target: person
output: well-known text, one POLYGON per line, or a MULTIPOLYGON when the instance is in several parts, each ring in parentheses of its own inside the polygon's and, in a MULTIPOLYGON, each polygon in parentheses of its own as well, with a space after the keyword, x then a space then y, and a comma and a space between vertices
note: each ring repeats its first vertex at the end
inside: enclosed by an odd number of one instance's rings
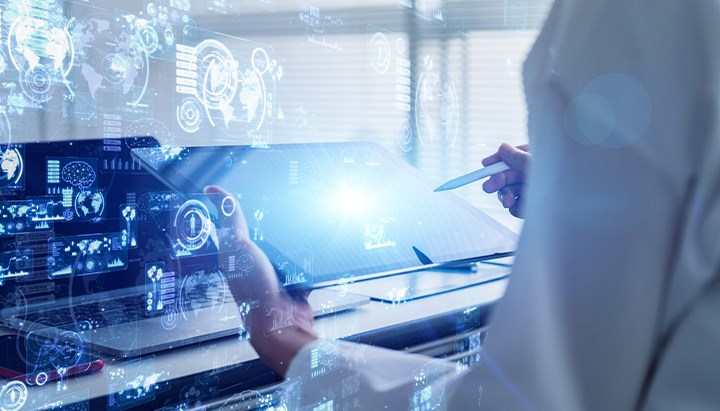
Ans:
MULTIPOLYGON (((300 379, 304 404, 327 404, 340 394, 332 389, 334 381, 358 397, 352 409, 553 410, 712 410, 720 403, 720 325, 716 318, 720 308, 720 118, 720 50, 714 45, 720 30, 720 2, 649 0, 572 1, 556 0, 523 68, 528 114, 529 147, 517 149, 504 145, 486 164, 501 158, 516 168, 486 182, 485 191, 498 191, 501 202, 511 213, 525 217, 510 283, 502 300, 497 304, 479 366, 461 374, 444 361, 357 344, 323 341, 313 332, 312 313, 303 296, 289 296, 278 284, 270 262, 248 236, 247 225, 238 217, 233 221, 243 246, 258 263, 253 284, 230 284, 237 299, 258 299, 258 305, 278 310, 292 318, 292 325, 280 333, 268 331, 267 318, 256 308, 249 315, 251 342, 261 358, 276 371, 290 379, 300 379), (332 354, 332 376, 314 376, 310 371, 321 353, 332 354), (517 168, 512 159, 525 159, 526 169, 517 168)), ((219 187, 209 187, 206 192, 215 198, 226 194, 219 187)))

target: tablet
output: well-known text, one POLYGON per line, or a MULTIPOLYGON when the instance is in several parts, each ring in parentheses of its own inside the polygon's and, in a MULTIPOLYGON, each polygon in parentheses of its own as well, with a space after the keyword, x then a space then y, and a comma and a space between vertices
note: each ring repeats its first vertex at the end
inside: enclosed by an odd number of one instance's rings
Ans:
MULTIPOLYGON (((176 232, 180 244, 192 244, 192 237, 201 232, 203 220, 226 216, 241 209, 248 223, 251 238, 266 252, 288 286, 299 284, 316 287, 442 266, 460 264, 509 255, 516 249, 517 235, 451 192, 433 192, 438 184, 378 144, 367 142, 275 145, 267 148, 240 146, 137 148, 132 152, 147 169, 173 190, 188 200, 188 221, 177 223, 190 228, 176 232), (207 185, 219 185, 232 195, 217 209, 201 194, 207 185)), ((242 264, 242 256, 233 256, 233 265, 242 264)))

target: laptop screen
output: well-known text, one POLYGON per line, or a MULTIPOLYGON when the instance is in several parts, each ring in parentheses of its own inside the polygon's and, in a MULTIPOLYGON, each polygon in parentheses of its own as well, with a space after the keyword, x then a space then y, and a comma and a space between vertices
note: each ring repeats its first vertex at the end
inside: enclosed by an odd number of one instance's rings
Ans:
MULTIPOLYGON (((155 138, 142 138, 23 143, 0 146, 2 157, 2 177, 0 181, 0 282, 3 293, 22 295, 22 303, 45 303, 68 297, 78 298, 145 284, 145 263, 170 261, 170 253, 163 251, 160 222, 152 219, 151 200, 155 194, 169 191, 154 177, 143 170, 139 162, 130 155, 131 148, 157 146, 155 138)), ((21 301, 11 296, 3 307, 11 306, 21 301)))
MULTIPOLYGON (((324 285, 349 277, 365 277, 410 271, 438 264, 480 260, 508 254, 515 250, 516 235, 454 194, 447 192, 432 192, 437 184, 400 159, 374 143, 324 143, 320 144, 276 145, 266 149, 243 146, 133 149, 133 154, 186 200, 176 220, 176 229, 177 258, 190 258, 207 253, 204 248, 209 236, 203 233, 205 222, 241 209, 248 223, 251 238, 261 246, 283 277, 285 285, 305 284, 324 285), (218 210, 201 194, 206 185, 218 185, 230 193, 218 210)), ((224 265, 236 267, 253 262, 243 261, 244 256, 230 252, 224 265)))

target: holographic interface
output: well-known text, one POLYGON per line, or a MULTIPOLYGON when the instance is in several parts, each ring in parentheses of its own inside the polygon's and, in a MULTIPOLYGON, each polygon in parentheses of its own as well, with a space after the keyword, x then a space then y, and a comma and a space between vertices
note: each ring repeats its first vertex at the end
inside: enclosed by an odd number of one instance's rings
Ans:
MULTIPOLYGON (((358 334, 359 321, 329 315, 356 309, 354 286, 376 277, 409 273, 453 262, 474 262, 513 252, 517 236, 452 193, 432 193, 435 184, 410 165, 446 163, 475 155, 463 152, 477 123, 469 109, 479 103, 464 72, 481 24, 519 36, 532 27, 537 6, 530 0, 498 0, 494 17, 473 15, 486 6, 460 7, 443 0, 330 1, 326 0, 0 0, 0 326, 0 411, 109 409, 319 411, 363 409, 361 374, 348 370, 338 338, 358 334), (265 316, 271 333, 281 334, 294 325, 302 306, 297 296, 311 288, 319 334, 330 337, 310 352, 306 377, 281 381, 259 362, 250 344, 253 309, 265 316), (257 285, 258 273, 269 264, 277 271, 278 285, 293 295, 292 307, 285 310, 261 304, 261 297, 234 297, 238 285, 257 285), (267 261, 237 240, 244 235, 228 223, 244 216, 249 236, 267 255, 267 261), (321 397, 303 403, 309 385, 329 382, 321 397), (218 185, 228 191, 215 201, 203 193, 207 185, 218 185), (180 361, 166 359, 176 352, 190 353, 180 361)), ((443 368, 430 363, 411 374, 410 410, 440 410, 446 405, 443 368)), ((468 333, 454 345, 454 365, 459 374, 479 365, 484 333, 468 333)), ((517 76, 518 56, 499 51, 501 75, 517 76)), ((410 298, 412 288, 388 288, 391 311, 410 298)), ((484 53, 481 67, 492 66, 493 53, 484 53)), ((639 116, 637 130, 644 129, 649 116, 639 116)), ((638 107, 648 103, 638 94, 638 107)), ((516 42, 523 53, 529 44, 516 42)))

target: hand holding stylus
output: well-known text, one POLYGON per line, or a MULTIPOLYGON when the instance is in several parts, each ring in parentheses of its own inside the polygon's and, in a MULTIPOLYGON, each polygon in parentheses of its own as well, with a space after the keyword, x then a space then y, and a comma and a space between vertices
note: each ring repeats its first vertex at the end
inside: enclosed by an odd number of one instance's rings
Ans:
POLYGON ((500 201, 504 208, 507 208, 512 215, 519 218, 523 218, 523 197, 524 193, 526 176, 531 160, 531 156, 527 145, 521 145, 516 147, 503 143, 496 153, 482 160, 482 164, 488 167, 501 161, 507 165, 509 169, 494 175, 483 183, 483 190, 489 193, 497 192, 500 201))
POLYGON ((508 165, 501 161, 487 166, 483 168, 461 176, 452 179, 433 190, 436 192, 451 190, 467 185, 485 178, 490 177, 496 174, 501 173, 510 169, 508 165))

